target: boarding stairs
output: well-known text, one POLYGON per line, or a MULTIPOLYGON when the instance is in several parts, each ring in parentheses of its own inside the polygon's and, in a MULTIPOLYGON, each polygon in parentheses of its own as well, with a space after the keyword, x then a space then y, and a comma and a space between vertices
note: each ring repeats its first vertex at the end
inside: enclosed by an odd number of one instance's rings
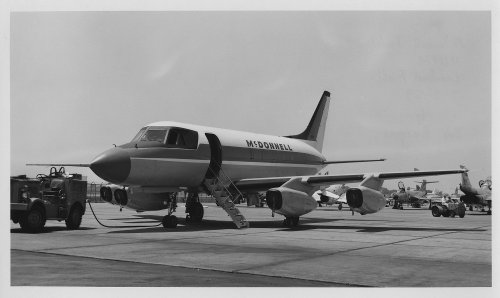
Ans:
POLYGON ((207 178, 204 180, 204 184, 215 199, 218 205, 224 209, 234 222, 238 229, 245 228, 249 228, 249 223, 241 213, 234 203, 235 199, 239 196, 243 197, 242 193, 238 189, 227 175, 220 169, 216 174, 210 166, 208 171, 211 171, 213 178, 207 178))

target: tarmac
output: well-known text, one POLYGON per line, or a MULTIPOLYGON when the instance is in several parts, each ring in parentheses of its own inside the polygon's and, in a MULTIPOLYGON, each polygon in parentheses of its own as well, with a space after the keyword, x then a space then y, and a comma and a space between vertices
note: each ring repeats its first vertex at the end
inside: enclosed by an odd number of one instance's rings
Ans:
POLYGON ((99 220, 112 228, 103 227, 97 222, 88 206, 80 230, 66 230, 64 222, 47 221, 45 230, 38 234, 23 233, 17 224, 11 223, 11 286, 114 287, 384 287, 492 287, 492 217, 477 211, 467 211, 465 218, 435 218, 427 208, 398 210, 387 207, 379 213, 368 215, 352 214, 348 207, 339 212, 337 206, 321 207, 300 218, 299 227, 289 228, 282 226, 283 216, 272 217, 270 209, 239 205, 240 210, 250 222, 250 228, 238 230, 222 209, 211 203, 204 203, 205 216, 202 224, 185 224, 185 208, 180 203, 175 215, 180 219, 176 229, 166 229, 158 225, 165 211, 139 213, 103 203, 93 203, 93 207, 99 220))

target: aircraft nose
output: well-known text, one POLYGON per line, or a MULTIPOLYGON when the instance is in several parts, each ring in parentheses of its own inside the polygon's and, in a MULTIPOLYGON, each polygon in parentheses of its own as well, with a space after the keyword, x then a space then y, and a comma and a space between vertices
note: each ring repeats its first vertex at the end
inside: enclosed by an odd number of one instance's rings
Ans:
POLYGON ((95 158, 91 163, 90 168, 96 175, 105 180, 112 183, 120 183, 126 180, 129 175, 131 167, 131 160, 129 155, 124 149, 118 148, 112 148, 102 153, 95 158))

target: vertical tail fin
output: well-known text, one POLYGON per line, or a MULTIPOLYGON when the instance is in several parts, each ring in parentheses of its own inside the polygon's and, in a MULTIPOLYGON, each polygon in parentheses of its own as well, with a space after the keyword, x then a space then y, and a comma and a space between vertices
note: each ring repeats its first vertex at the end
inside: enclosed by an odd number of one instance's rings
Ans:
MULTIPOLYGON (((468 176, 467 172, 465 172, 461 174, 462 182, 461 181, 461 186, 466 187, 472 188, 472 185, 468 176)), ((460 168, 463 169, 467 170, 467 169, 464 165, 460 165, 460 168)))
POLYGON ((326 119, 327 121, 330 99, 330 92, 324 91, 322 96, 306 129, 301 133, 297 135, 286 136, 289 138, 302 139, 300 140, 310 141, 313 146, 319 151, 321 151, 323 146, 323 142, 326 124, 326 119))
POLYGON ((421 184, 419 187, 418 185, 416 186, 417 190, 423 191, 427 191, 427 184, 436 183, 440 182, 438 181, 428 181, 424 179, 421 181, 414 181, 417 183, 421 183, 421 184))

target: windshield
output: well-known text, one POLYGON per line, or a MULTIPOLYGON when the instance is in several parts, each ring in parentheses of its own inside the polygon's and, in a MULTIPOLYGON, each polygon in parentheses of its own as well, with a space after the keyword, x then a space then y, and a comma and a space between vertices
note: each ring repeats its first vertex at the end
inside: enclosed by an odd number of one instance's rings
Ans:
POLYGON ((131 141, 132 142, 137 142, 145 131, 146 131, 146 127, 143 127, 134 137, 131 141))
POLYGON ((149 127, 147 131, 141 136, 139 141, 143 142, 152 141, 156 141, 162 143, 164 142, 166 134, 167 134, 167 130, 166 128, 154 127, 149 127))

